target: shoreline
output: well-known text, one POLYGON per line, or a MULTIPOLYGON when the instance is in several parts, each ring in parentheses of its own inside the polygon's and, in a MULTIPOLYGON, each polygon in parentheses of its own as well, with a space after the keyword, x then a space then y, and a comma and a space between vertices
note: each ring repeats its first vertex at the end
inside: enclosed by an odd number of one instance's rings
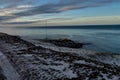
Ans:
POLYGON ((7 57, 11 64, 20 75, 21 80, 27 79, 28 80, 71 80, 75 80, 82 79, 80 80, 91 79, 97 79, 95 80, 103 79, 107 80, 108 79, 112 80, 117 79, 119 80, 120 78, 120 55, 117 55, 105 53, 101 53, 99 52, 82 49, 77 49, 54 45, 55 44, 47 43, 42 41, 34 40, 26 40, 19 37, 6 34, 2 33, 0 33, 0 51, 7 57))
POLYGON ((49 39, 38 39, 36 40, 40 41, 53 44, 59 47, 65 47, 77 49, 83 48, 83 46, 93 44, 91 43, 84 43, 86 42, 82 43, 84 42, 79 43, 81 42, 76 42, 72 40, 67 38, 64 38, 60 39, 62 38, 58 39, 51 39, 47 38, 49 39))

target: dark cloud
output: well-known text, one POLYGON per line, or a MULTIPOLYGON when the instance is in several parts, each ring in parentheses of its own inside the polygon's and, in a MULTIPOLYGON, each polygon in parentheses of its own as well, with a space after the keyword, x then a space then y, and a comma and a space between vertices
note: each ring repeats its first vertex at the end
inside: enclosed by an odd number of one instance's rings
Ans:
POLYGON ((17 18, 17 16, 0 16, 0 22, 5 21, 11 19, 17 18))
MULTIPOLYGON (((35 21, 31 21, 19 22, 0 22, 2 24, 8 24, 6 25, 11 24, 9 25, 13 24, 11 25, 22 24, 30 24, 35 23, 39 22, 38 23, 47 21, 45 20, 37 20, 35 21)), ((54 18, 50 19, 47 19, 48 23, 50 21, 56 21, 61 20, 59 21, 64 20, 72 20, 74 18, 54 18)))
MULTIPOLYGON (((0 22, 4 21, 2 22, 4 22, 8 20, 22 17, 31 16, 41 14, 48 14, 59 13, 64 12, 70 10, 83 9, 87 8, 96 7, 104 6, 108 4, 120 1, 120 0, 61 0, 57 3, 51 3, 40 5, 35 7, 31 7, 26 10, 22 11, 20 11, 13 13, 9 16, 9 15, 4 16, 0 16, 0 22)), ((35 3, 35 0, 0 0, 0 4, 2 5, 4 4, 9 5, 6 7, 11 6, 17 6, 21 4, 32 3, 34 1, 35 3)), ((13 22, 11 23, 5 23, 8 24, 28 24, 33 22, 13 22)))
POLYGON ((96 0, 98 1, 94 0, 89 1, 87 0, 60 0, 60 2, 56 4, 47 4, 40 6, 34 7, 33 6, 30 10, 17 13, 13 14, 15 15, 22 16, 28 16, 40 14, 54 13, 58 13, 70 10, 81 9, 85 8, 96 7, 103 6, 110 3, 118 1, 119 0, 96 0))
MULTIPOLYGON (((31 21, 27 22, 4 22, 0 24, 13 24, 11 25, 18 24, 28 24, 35 23, 35 21, 31 21)), ((36 20, 36 22, 37 22, 37 21, 36 20)))

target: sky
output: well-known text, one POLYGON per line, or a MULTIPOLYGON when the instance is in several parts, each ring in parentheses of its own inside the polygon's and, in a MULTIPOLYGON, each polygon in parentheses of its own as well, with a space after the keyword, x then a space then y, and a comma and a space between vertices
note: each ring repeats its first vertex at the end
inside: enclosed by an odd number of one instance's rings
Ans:
POLYGON ((47 23, 47 25, 50 26, 57 26, 82 25, 113 25, 120 24, 120 0, 0 0, 0 27, 18 27, 37 26, 45 26, 46 21, 47 23))

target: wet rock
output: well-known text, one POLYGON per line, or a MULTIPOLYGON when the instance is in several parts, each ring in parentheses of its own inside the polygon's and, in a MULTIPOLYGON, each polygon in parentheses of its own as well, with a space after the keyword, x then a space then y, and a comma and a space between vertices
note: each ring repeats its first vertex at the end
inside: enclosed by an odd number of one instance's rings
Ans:
POLYGON ((78 43, 69 39, 57 39, 59 40, 55 39, 57 40, 53 39, 49 39, 47 40, 41 40, 43 41, 51 43, 57 46, 63 47, 76 48, 82 48, 84 44, 85 45, 88 45, 88 43, 78 43))

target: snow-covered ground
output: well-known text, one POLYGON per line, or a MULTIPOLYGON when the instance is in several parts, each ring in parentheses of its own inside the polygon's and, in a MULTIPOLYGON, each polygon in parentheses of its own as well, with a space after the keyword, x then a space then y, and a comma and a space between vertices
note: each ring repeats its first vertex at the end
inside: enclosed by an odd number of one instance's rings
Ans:
POLYGON ((7 80, 20 80, 20 76, 16 71, 7 58, 1 51, 0 54, 0 65, 3 71, 5 76, 6 76, 7 80))
POLYGON ((99 61, 106 63, 107 63, 120 66, 120 55, 118 54, 106 53, 102 53, 94 51, 83 49, 77 49, 64 47, 60 47, 56 46, 53 44, 44 42, 39 40, 40 41, 36 40, 32 40, 28 39, 30 40, 26 39, 24 39, 36 45, 37 46, 42 46, 42 47, 50 49, 56 51, 61 52, 65 52, 75 54, 83 57, 88 58, 99 61))
POLYGON ((0 51, 3 53, 0 53, 0 66, 3 69, 4 73, 8 80, 17 80, 60 80, 120 80, 120 66, 118 66, 112 63, 110 64, 106 64, 109 63, 109 62, 104 62, 106 61, 101 59, 107 59, 107 57, 109 61, 111 59, 113 58, 108 56, 112 54, 106 55, 93 51, 82 49, 77 49, 62 47, 58 47, 52 44, 34 40, 29 40, 25 41, 19 38, 14 37, 12 36, 6 35, 1 37, 0 38, 0 51), (9 36, 10 37, 7 37, 5 36, 9 36))

